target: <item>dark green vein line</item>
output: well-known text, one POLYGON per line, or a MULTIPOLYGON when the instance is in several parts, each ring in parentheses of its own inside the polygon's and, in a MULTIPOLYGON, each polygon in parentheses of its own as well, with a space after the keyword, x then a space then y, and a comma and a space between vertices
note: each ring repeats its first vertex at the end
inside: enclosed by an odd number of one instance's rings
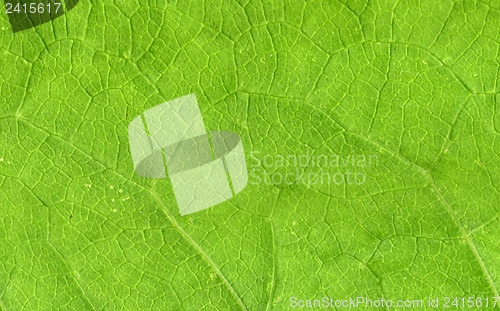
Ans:
MULTIPOLYGON (((484 263, 477 250, 473 241, 461 223, 458 217, 454 211, 436 186, 434 181, 431 175, 428 171, 421 167, 413 163, 400 155, 389 149, 381 145, 374 141, 368 139, 362 136, 352 132, 346 131, 346 132, 365 140, 376 145, 396 157, 419 170, 428 180, 432 189, 435 193, 441 203, 457 226, 462 235, 464 239, 477 261, 488 283, 491 290, 495 297, 499 297, 498 291, 484 263)), ((496 306, 500 309, 500 304, 496 306)))
MULTIPOLYGON (((467 244, 478 262, 483 273, 495 297, 499 297, 499 295, 495 285, 483 261, 478 252, 472 239, 463 226, 460 221, 458 217, 451 207, 447 202, 444 197, 438 189, 434 182, 431 175, 427 171, 426 174, 433 189, 436 194, 450 215, 458 227, 464 238, 467 244)), ((500 306, 496 306, 500 309, 500 306)))
MULTIPOLYGON (((364 139, 369 142, 373 143, 386 151, 390 153, 394 156, 414 167, 420 171, 428 180, 432 189, 435 193, 439 200, 455 223, 479 265, 491 290, 495 297, 499 297, 498 291, 484 263, 477 250, 473 241, 461 223, 458 217, 454 211, 436 186, 434 181, 430 173, 426 170, 403 157, 391 150, 375 142, 355 133, 347 132, 364 139)), ((500 309, 500 304, 496 306, 500 309)))
MULTIPOLYGON (((436 194, 439 200, 457 226, 467 244, 477 261, 491 290, 495 297, 499 297, 498 291, 486 267, 475 246, 474 242, 469 235, 461 223, 458 217, 437 187, 431 175, 428 171, 412 162, 394 151, 376 142, 359 134, 349 131, 340 123, 332 118, 332 117, 313 105, 309 104, 309 105, 327 116, 331 120, 344 129, 346 134, 350 134, 377 146, 381 149, 384 150, 407 164, 412 166, 422 173, 428 180, 432 189, 436 194)), ((496 306, 500 309, 500 304, 496 306)))

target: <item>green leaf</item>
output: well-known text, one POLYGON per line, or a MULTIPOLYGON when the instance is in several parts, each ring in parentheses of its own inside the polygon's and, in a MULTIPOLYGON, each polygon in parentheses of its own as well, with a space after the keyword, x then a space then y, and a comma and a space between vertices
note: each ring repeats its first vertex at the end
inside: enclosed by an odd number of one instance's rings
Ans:
POLYGON ((0 19, 0 108, 0 310, 289 310, 292 297, 308 299, 363 297, 396 300, 440 298, 439 309, 444 309, 444 297, 481 297, 490 303, 477 309, 491 309, 500 287, 500 160, 500 90, 500 5, 495 1, 325 1, 99 1, 81 1, 70 11, 48 23, 13 34, 6 13, 0 19), (251 181, 241 193, 224 203, 188 216, 180 216, 169 179, 146 179, 135 174, 128 143, 127 124, 150 107, 195 92, 208 131, 231 131, 241 135, 251 181), (359 178, 348 183, 348 173, 359 178), (318 160, 302 165, 300 160, 318 160))

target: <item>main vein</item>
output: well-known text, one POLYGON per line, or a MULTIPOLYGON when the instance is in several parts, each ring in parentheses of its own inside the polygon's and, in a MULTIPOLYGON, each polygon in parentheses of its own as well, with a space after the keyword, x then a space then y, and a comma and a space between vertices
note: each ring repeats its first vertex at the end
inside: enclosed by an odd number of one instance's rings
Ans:
POLYGON ((162 208, 169 219, 174 226, 185 239, 197 250, 204 259, 215 271, 236 301, 242 310, 247 310, 241 299, 229 282, 218 267, 209 256, 205 252, 192 238, 178 223, 158 197, 153 191, 149 191, 150 193, 162 208))
MULTIPOLYGON (((177 222, 155 193, 136 181, 127 177, 116 171, 107 167, 106 165, 78 147, 72 144, 63 137, 54 133, 49 132, 45 129, 35 125, 23 118, 19 117, 13 117, 19 122, 23 122, 26 124, 44 132, 49 135, 58 139, 63 142, 68 144, 83 154, 88 156, 97 163, 103 167, 113 172, 128 181, 140 187, 151 195, 163 210, 170 221, 181 235, 181 236, 187 240, 202 257, 215 271, 236 301, 240 308, 245 311, 247 310, 241 299, 229 282, 215 263, 192 238, 177 222)), ((89 299, 89 300, 93 306, 93 302, 89 299)), ((83 292, 83 288, 80 285, 80 287, 83 292)), ((0 307, 2 305, 0 299, 0 307)))
POLYGON ((433 179, 431 175, 426 171, 426 175, 434 191, 448 212, 459 229, 464 238, 465 241, 469 247, 478 262, 483 273, 495 297, 499 297, 498 291, 484 263, 477 250, 473 241, 463 226, 456 214, 451 207, 447 202, 435 184, 433 179))
MULTIPOLYGON (((445 199, 437 187, 431 175, 428 171, 421 167, 413 163, 402 156, 398 154, 384 146, 361 135, 345 130, 349 133, 365 140, 378 146, 379 148, 383 149, 401 160, 414 167, 424 174, 428 180, 432 189, 436 194, 439 200, 453 220, 457 226, 463 237, 466 243, 470 249, 477 261, 488 283, 491 290, 495 297, 499 297, 497 289, 482 259, 479 254, 473 241, 463 226, 458 217, 454 211, 445 199)), ((500 305, 497 306, 500 308, 500 305)))

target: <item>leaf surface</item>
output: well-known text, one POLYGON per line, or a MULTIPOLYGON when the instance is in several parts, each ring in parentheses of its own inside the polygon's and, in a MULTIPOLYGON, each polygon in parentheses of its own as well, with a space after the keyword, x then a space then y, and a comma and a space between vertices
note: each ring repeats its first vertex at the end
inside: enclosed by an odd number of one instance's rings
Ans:
POLYGON ((500 172, 499 108, 500 6, 496 1, 244 1, 212 1, 82 1, 64 17, 13 35, 6 13, 0 19, 1 72, 0 77, 0 310, 289 310, 291 297, 306 299, 365 297, 398 300, 437 297, 497 297, 500 284, 499 206, 500 172), (229 201, 190 216, 181 217, 168 179, 150 180, 134 174, 126 129, 131 120, 152 106, 195 92, 208 130, 237 132, 242 138, 251 180, 245 190, 229 201), (321 156, 351 159, 356 156, 373 156, 374 162, 317 165, 281 164, 277 160, 321 156), (365 176, 363 183, 303 182, 307 176, 331 176, 355 172, 365 176), (288 176, 290 182, 277 181, 279 176, 288 176))

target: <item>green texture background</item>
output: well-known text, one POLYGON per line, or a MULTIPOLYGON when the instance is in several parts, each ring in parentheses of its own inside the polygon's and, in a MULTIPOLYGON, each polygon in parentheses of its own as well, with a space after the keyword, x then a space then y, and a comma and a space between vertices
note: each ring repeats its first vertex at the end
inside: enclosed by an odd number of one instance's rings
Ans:
MULTIPOLYGON (((289 298, 313 299, 325 296, 342 299, 351 296, 393 299, 424 299, 430 296, 497 296, 500 285, 500 160, 500 92, 500 1, 375 0, 317 1, 82 1, 71 11, 52 22, 13 35, 6 13, 0 19, 0 310, 289 310, 289 298), (228 130, 240 134, 246 153, 258 151, 263 155, 340 154, 377 154, 379 166, 356 168, 367 176, 364 185, 250 184, 239 194, 224 204, 181 218, 168 180, 149 180, 135 175, 126 131, 130 121, 148 108, 190 93, 196 92, 208 131, 228 130)), ((293 168, 263 166, 263 171, 285 173, 293 168)), ((327 168, 333 174, 340 168, 327 168)))

